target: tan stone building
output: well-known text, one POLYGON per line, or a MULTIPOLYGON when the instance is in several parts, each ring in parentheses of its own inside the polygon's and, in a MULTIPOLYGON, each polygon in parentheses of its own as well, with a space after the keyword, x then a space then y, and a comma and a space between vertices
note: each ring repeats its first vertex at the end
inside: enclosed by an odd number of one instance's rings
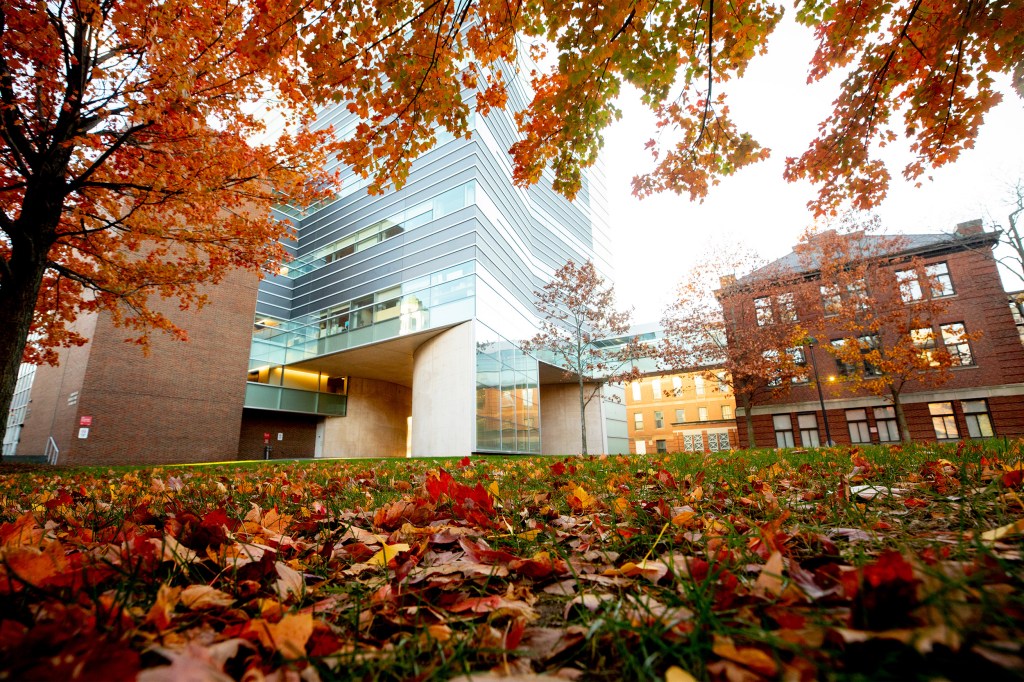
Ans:
POLYGON ((700 372, 670 373, 646 376, 626 387, 626 406, 630 451, 635 454, 650 454, 662 452, 713 452, 729 450, 738 447, 734 396, 726 383, 712 379, 700 372))

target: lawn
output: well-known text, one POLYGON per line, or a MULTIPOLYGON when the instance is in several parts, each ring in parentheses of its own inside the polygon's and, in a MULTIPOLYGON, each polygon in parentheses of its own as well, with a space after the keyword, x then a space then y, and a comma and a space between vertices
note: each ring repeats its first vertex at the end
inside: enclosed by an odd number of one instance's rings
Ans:
POLYGON ((626 457, 333 461, 143 468, 46 469, 0 476, 0 679, 279 680, 385 679, 406 680, 623 680, 1001 679, 1024 677, 1024 522, 1022 442, 981 443, 626 457))

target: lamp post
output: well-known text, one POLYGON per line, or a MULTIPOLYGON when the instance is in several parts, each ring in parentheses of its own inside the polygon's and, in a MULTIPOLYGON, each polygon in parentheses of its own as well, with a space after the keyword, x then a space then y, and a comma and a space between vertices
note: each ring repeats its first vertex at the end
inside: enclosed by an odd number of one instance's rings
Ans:
POLYGON ((831 437, 829 424, 821 387, 815 358, 813 354, 813 348, 818 341, 813 337, 807 337, 805 341, 811 361, 816 386, 824 425, 827 445, 832 447, 833 443, 831 437))

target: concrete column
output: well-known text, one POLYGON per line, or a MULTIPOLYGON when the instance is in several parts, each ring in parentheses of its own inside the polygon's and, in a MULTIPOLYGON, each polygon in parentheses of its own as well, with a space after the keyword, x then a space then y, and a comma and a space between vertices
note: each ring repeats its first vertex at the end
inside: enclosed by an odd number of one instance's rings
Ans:
POLYGON ((356 377, 349 377, 346 417, 326 418, 323 457, 405 457, 406 451, 408 417, 412 410, 412 392, 408 387, 385 381, 356 377))
MULTIPOLYGON (((541 452, 546 455, 556 455, 579 454, 582 450, 579 402, 579 389, 577 384, 548 384, 540 386, 541 436, 541 452)), ((606 452, 607 448, 604 417, 602 413, 600 395, 593 398, 586 407, 587 437, 589 454, 600 454, 606 452)), ((585 384, 585 397, 596 387, 591 384, 585 384)))
POLYGON ((411 448, 413 456, 468 456, 472 451, 475 440, 475 386, 476 376, 475 337, 472 321, 454 327, 423 343, 414 353, 412 400, 412 431, 411 448))

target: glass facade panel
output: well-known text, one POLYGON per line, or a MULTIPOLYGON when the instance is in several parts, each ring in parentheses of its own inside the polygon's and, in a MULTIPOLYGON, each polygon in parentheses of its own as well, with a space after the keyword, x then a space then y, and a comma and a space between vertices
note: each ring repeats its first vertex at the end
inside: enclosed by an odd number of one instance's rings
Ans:
POLYGON ((536 360, 506 340, 477 343, 476 426, 477 449, 482 451, 540 453, 539 375, 536 360))

